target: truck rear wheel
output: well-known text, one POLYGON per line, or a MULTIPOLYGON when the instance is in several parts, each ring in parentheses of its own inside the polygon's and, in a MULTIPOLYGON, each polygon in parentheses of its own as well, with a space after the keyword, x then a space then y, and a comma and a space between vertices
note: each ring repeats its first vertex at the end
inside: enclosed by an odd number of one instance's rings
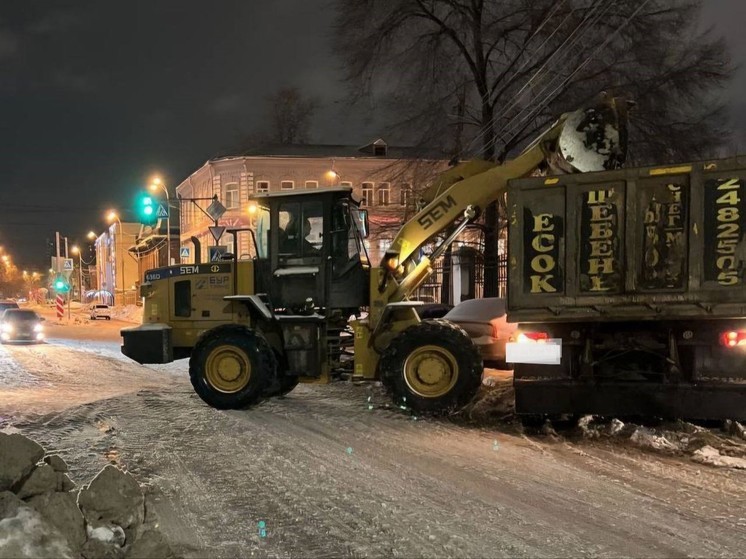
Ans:
POLYGON ((202 400, 212 407, 220 409, 241 409, 257 403, 261 400, 266 387, 271 384, 276 373, 276 359, 270 346, 262 335, 247 328, 235 325, 226 325, 218 327, 203 334, 197 342, 190 357, 189 369, 191 382, 195 390, 202 400))
POLYGON ((379 364, 382 381, 392 395, 397 405, 405 405, 417 412, 433 414, 445 413, 465 405, 474 397, 481 383, 483 364, 479 352, 467 334, 459 327, 445 320, 431 320, 411 326, 394 338, 382 356, 379 364))

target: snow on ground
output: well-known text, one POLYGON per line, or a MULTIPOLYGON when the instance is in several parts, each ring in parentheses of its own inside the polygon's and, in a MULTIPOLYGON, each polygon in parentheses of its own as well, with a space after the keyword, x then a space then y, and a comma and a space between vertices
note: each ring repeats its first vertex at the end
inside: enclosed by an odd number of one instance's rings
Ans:
POLYGON ((0 545, 1 557, 10 559, 15 558, 26 558, 55 557, 60 559, 73 557, 72 553, 64 536, 55 530, 50 530, 48 523, 45 523, 38 512, 28 507, 17 509, 15 516, 0 519, 0 545))
POLYGON ((112 318, 120 320, 140 324, 142 323, 143 315, 143 306, 131 305, 124 306, 112 307, 112 318))
POLYGON ((208 407, 194 394, 183 363, 143 368, 118 354, 118 329, 127 324, 106 321, 92 325, 61 325, 50 330, 50 344, 35 346, 0 346, 0 379, 16 379, 14 386, 0 386, 0 428, 17 429, 63 457, 82 478, 92 477, 105 464, 116 463, 148 486, 165 535, 185 557, 317 557, 340 556, 434 557, 699 556, 738 556, 746 546, 746 471, 702 465, 675 451, 655 450, 630 442, 629 424, 586 422, 599 436, 562 432, 557 436, 524 433, 513 419, 510 388, 501 374, 489 375, 481 401, 463 413, 443 420, 425 419, 391 406, 379 386, 338 383, 326 386, 302 385, 285 398, 274 399, 248 410, 223 412, 208 407), (606 433, 627 433, 626 439, 606 433))

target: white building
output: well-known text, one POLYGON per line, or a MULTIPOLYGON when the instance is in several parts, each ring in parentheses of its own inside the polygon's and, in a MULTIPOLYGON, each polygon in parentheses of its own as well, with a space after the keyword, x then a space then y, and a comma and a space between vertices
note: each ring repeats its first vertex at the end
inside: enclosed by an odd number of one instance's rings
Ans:
MULTIPOLYGON (((191 238, 196 238, 201 244, 201 261, 208 261, 208 247, 216 245, 207 228, 214 223, 201 211, 210 204, 210 198, 216 197, 228 209, 218 223, 229 228, 250 226, 247 205, 249 195, 255 192, 286 191, 348 185, 353 187, 355 196, 369 211, 371 226, 369 249, 372 262, 377 263, 406 216, 412 213, 414 206, 414 193, 422 189, 435 174, 447 166, 447 161, 440 159, 422 159, 414 149, 390 147, 381 139, 362 147, 323 145, 296 145, 268 147, 246 155, 224 157, 208 161, 178 185, 175 192, 181 199, 180 237, 182 246, 190 250, 190 256, 181 262, 194 262, 191 238), (187 201, 195 198, 203 199, 196 202, 187 201)), ((233 246, 232 236, 225 234, 220 243, 244 259, 254 254, 247 234, 239 237, 239 246, 233 246)))
POLYGON ((127 251, 137 237, 140 230, 140 223, 121 223, 121 229, 118 221, 109 226, 95 241, 96 259, 96 281, 98 290, 111 293, 114 298, 113 303, 117 305, 128 304, 135 304, 138 298, 139 271, 137 258, 127 251))

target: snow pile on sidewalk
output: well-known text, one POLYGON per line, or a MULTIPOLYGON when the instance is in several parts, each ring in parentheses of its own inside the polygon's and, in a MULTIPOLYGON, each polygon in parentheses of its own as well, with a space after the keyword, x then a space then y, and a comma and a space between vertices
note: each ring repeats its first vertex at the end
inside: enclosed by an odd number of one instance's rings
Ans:
POLYGON ((103 557, 113 559, 145 558, 162 559, 175 557, 173 552, 159 531, 154 514, 139 485, 131 475, 113 466, 106 466, 88 485, 77 491, 75 483, 67 476, 68 468, 63 459, 57 455, 46 456, 43 448, 35 442, 19 434, 0 433, 0 558, 56 557, 93 559, 103 557))
POLYGON ((143 307, 135 305, 128 305, 121 307, 112 307, 112 317, 119 320, 141 324, 143 319, 143 307))

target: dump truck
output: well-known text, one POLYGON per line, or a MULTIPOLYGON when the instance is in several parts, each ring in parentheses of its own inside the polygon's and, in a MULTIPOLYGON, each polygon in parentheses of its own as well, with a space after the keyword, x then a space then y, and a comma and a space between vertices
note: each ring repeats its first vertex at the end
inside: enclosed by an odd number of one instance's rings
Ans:
POLYGON ((347 187, 250 195, 249 209, 257 222, 254 228, 228 230, 228 235, 249 235, 256 251, 253 259, 171 266, 147 271, 141 289, 144 308, 143 325, 123 330, 122 353, 141 363, 161 363, 189 356, 189 375, 195 391, 207 404, 220 409, 246 408, 270 396, 285 394, 300 382, 327 383, 347 371, 355 380, 381 380, 397 405, 404 405, 419 413, 443 413, 471 401, 481 384, 483 365, 479 352, 463 329, 443 320, 420 320, 412 295, 433 272, 433 263, 490 204, 505 196, 508 180, 537 173, 582 172, 617 168, 626 156, 626 98, 605 96, 590 106, 563 115, 518 156, 501 164, 470 160, 445 171, 424 193, 416 214, 402 226, 380 263, 370 263, 363 243, 368 232, 367 213, 347 187))
POLYGON ((684 164, 511 180, 508 190, 508 321, 519 323, 515 340, 508 345, 509 360, 513 361, 517 412, 526 417, 565 414, 633 415, 746 420, 746 156, 684 164))

